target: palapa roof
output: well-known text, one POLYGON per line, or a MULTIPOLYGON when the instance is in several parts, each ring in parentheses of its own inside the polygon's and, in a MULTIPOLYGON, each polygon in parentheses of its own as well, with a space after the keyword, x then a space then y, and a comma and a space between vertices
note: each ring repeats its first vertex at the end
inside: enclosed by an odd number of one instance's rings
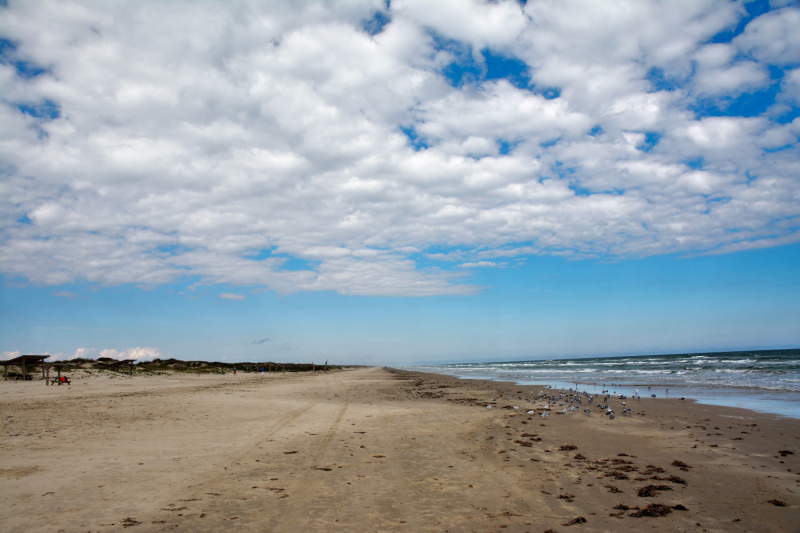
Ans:
POLYGON ((127 364, 132 363, 136 361, 135 359, 124 359, 126 360, 122 360, 113 362, 106 362, 105 365, 111 367, 120 366, 124 364, 127 364))
POLYGON ((50 355, 22 355, 15 358, 1 362, 4 366, 13 365, 23 365, 43 363, 50 355))

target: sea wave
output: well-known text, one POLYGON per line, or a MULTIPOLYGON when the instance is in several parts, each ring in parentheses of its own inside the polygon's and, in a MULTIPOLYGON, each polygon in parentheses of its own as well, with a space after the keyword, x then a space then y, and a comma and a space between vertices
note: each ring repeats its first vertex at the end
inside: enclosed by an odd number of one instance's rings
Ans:
POLYGON ((800 350, 781 350, 777 351, 761 351, 684 354, 607 358, 592 358, 561 360, 504 361, 481 363, 467 363, 443 365, 426 365, 415 368, 422 370, 468 376, 497 377, 501 375, 509 379, 520 381, 542 382, 546 381, 613 382, 623 385, 654 386, 664 385, 673 387, 683 385, 745 389, 800 391, 800 350))

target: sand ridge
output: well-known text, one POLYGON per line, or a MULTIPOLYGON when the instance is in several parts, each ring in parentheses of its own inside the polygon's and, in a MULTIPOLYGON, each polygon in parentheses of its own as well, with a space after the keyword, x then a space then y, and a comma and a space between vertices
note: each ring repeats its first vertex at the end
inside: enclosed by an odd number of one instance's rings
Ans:
POLYGON ((579 411, 545 418, 525 414, 531 404, 514 398, 543 390, 539 387, 455 379, 443 376, 370 368, 327 373, 285 375, 177 375, 77 382, 68 388, 8 382, 2 385, 3 435, 0 462, 2 531, 113 531, 131 527, 141 531, 208 531, 231 530, 276 531, 616 531, 650 529, 658 531, 796 531, 800 523, 799 424, 796 420, 670 400, 643 399, 633 404, 635 414, 610 420, 595 408, 590 416, 579 411), (494 396, 498 401, 491 410, 484 407, 494 396))

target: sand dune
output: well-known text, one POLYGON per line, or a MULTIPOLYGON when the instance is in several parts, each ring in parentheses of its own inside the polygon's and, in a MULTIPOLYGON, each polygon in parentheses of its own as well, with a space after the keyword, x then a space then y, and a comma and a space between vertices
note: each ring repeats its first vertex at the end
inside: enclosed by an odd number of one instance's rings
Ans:
POLYGON ((140 531, 495 531, 797 531, 800 520, 800 421, 736 410, 647 398, 633 404, 635 414, 610 420, 597 411, 546 417, 525 415, 529 402, 508 400, 509 394, 528 396, 541 388, 370 368, 328 373, 285 375, 184 375, 76 380, 71 387, 45 387, 42 383, 1 382, 3 429, 1 467, 2 531, 112 531, 130 527, 140 531), (499 398, 492 410, 484 408, 490 398, 499 398))

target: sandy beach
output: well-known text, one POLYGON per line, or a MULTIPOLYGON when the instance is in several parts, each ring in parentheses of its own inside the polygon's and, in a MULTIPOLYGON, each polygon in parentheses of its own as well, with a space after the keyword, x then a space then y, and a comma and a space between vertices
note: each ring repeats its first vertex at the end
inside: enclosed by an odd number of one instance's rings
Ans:
MULTIPOLYGON (((140 531, 437 531, 444 532, 646 531, 800 532, 800 420, 676 400, 655 399, 627 400, 634 413, 611 420, 598 411, 554 414, 564 408, 555 404, 547 418, 525 414, 531 403, 508 398, 542 390, 533 386, 466 380, 378 368, 362 368, 329 373, 144 376, 76 379, 71 386, 46 386, 41 382, 0 382, 3 427, 0 445, 0 530, 8 532, 53 531, 113 531, 129 528, 140 531), (484 407, 496 396, 493 409, 484 407)), ((620 400, 607 401, 619 414, 620 400)))

